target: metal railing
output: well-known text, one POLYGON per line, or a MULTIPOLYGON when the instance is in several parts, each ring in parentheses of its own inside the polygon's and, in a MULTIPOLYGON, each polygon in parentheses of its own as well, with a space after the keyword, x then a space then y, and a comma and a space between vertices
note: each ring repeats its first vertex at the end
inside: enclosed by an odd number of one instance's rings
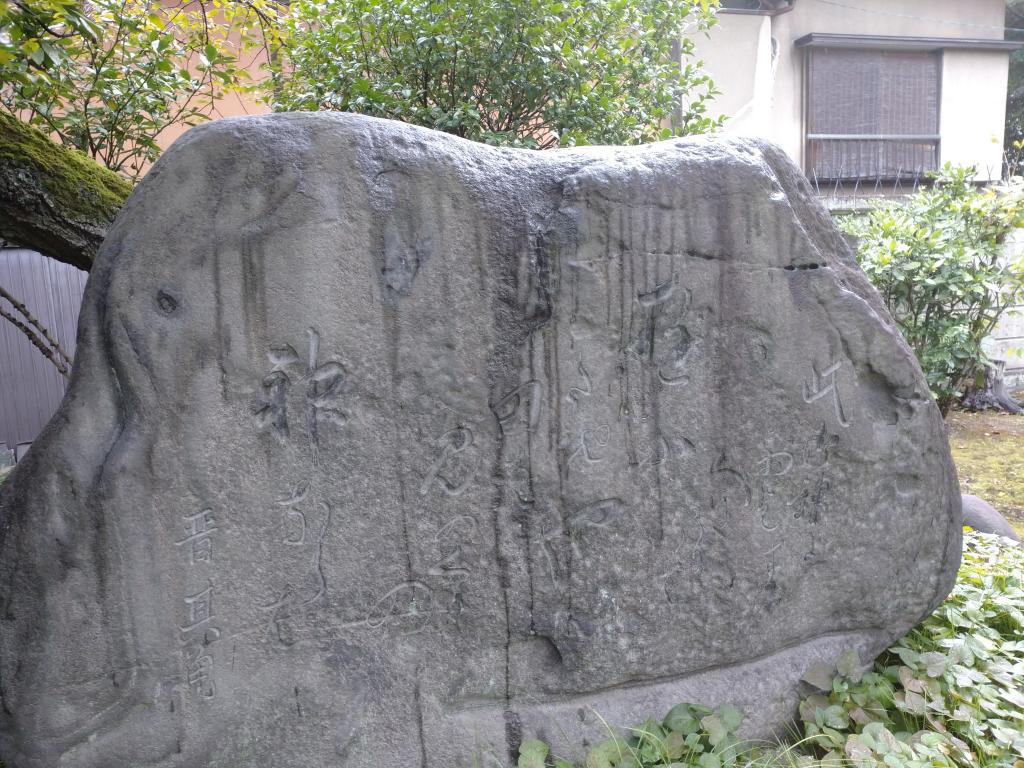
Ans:
POLYGON ((832 197, 858 197, 864 190, 875 196, 883 196, 907 194, 906 188, 915 189, 939 163, 939 135, 913 135, 859 134, 808 134, 806 144, 806 152, 808 175, 820 195, 825 188, 832 197))

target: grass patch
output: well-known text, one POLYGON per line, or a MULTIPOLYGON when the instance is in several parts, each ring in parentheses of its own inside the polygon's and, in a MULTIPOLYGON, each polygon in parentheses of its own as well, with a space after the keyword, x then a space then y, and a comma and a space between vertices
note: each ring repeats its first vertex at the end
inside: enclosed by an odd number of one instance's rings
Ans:
POLYGON ((959 476, 962 491, 978 496, 987 501, 1005 516, 1024 539, 1024 416, 992 413, 951 412, 946 419, 951 449, 959 476))
MULTIPOLYGON (((1000 537, 968 531, 965 535, 964 557, 954 591, 932 615, 865 669, 853 653, 843 656, 832 669, 810 668, 804 678, 809 690, 801 704, 798 730, 789 744, 753 744, 736 738, 741 713, 726 705, 713 710, 683 703, 671 710, 665 718, 619 732, 609 727, 610 738, 593 749, 582 766, 596 768, 1024 768, 1024 550, 1000 537)), ((542 741, 524 741, 518 768, 578 768, 576 764, 553 755, 542 741)))

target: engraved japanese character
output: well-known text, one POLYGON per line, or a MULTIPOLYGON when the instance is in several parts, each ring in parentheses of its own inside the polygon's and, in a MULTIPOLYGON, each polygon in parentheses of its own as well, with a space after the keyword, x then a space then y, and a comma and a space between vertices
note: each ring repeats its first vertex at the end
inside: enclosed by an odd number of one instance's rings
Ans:
POLYGON ((213 559, 213 540, 212 535, 218 528, 211 509, 204 509, 196 514, 183 516, 186 522, 185 531, 185 537, 175 542, 175 546, 186 546, 189 558, 189 562, 192 566, 197 562, 211 563, 213 559))
POLYGON ((470 462, 470 468, 466 473, 461 481, 456 482, 444 473, 450 465, 456 463, 453 458, 470 448, 474 442, 473 432, 468 427, 457 427, 444 433, 437 441, 437 446, 441 449, 439 454, 430 468, 420 488, 420 495, 426 495, 435 483, 439 485, 444 494, 450 496, 458 496, 470 486, 476 471, 477 463, 475 459, 470 462))
POLYGON ((199 696, 204 699, 212 699, 216 693, 216 687, 213 678, 214 659, 210 653, 206 652, 203 646, 198 646, 186 651, 186 678, 189 689, 199 696), (189 659, 189 654, 194 652, 195 656, 189 659))
POLYGON ((215 618, 213 603, 214 583, 210 580, 206 589, 192 595, 188 595, 184 599, 188 614, 188 618, 185 624, 179 628, 184 632, 188 632, 207 624, 215 618))
POLYGON ((803 399, 805 403, 811 403, 830 395, 838 422, 843 427, 851 426, 845 415, 836 384, 836 374, 842 365, 842 361, 838 361, 819 373, 812 364, 811 368, 812 378, 811 386, 803 382, 803 399))
POLYGON ((583 460, 589 464, 599 463, 603 461, 605 456, 595 455, 595 448, 604 448, 608 446, 611 436, 610 425, 604 424, 593 430, 588 429, 583 431, 578 439, 569 444, 565 450, 572 449, 565 462, 567 466, 578 456, 582 455, 583 460))
POLYGON ((258 429, 270 429, 282 439, 290 438, 289 397, 293 384, 305 384, 303 411, 310 437, 315 446, 319 446, 319 428, 324 422, 341 426, 347 423, 348 417, 336 404, 347 375, 344 366, 336 361, 320 362, 320 334, 312 327, 307 330, 308 352, 304 371, 292 370, 301 365, 300 356, 290 344, 271 349, 267 357, 274 366, 262 381, 263 399, 255 415, 258 429))
POLYGON ((283 543, 292 546, 300 546, 304 544, 306 539, 307 521, 305 513, 295 507, 305 501, 308 495, 309 487, 307 482, 296 488, 290 497, 276 501, 278 505, 286 508, 286 533, 283 543))

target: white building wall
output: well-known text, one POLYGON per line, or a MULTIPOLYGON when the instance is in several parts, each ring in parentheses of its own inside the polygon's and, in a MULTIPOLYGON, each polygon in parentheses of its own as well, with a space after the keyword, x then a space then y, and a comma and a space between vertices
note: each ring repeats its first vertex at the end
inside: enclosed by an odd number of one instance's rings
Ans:
POLYGON ((1002 52, 948 50, 943 53, 940 124, 940 161, 960 165, 974 165, 979 169, 979 179, 997 180, 1001 177, 1008 71, 1008 56, 1002 52))
POLYGON ((705 69, 713 73, 716 85, 721 94, 715 100, 713 112, 728 115, 727 130, 733 134, 772 137, 772 99, 774 86, 772 75, 771 17, 756 15, 723 15, 718 26, 713 29, 711 41, 702 39, 698 56, 704 60, 705 69))
MULTIPOLYGON (((727 133, 765 136, 781 145, 799 164, 803 165, 803 51, 795 47, 795 40, 812 33, 987 39, 1003 39, 1005 0, 799 0, 792 11, 773 17, 722 13, 708 37, 695 38, 696 51, 724 93, 711 108, 711 113, 736 114, 737 106, 751 100, 770 105, 771 121, 739 119, 726 123, 727 133), (776 40, 778 56, 774 78, 758 77, 765 67, 760 22, 769 22, 769 36, 776 40), (748 94, 751 82, 771 90, 768 94, 748 94)), ((950 132, 940 148, 940 160, 989 167, 997 156, 1001 158, 1008 56, 1005 52, 956 51, 945 52, 940 117, 943 133, 950 132)))

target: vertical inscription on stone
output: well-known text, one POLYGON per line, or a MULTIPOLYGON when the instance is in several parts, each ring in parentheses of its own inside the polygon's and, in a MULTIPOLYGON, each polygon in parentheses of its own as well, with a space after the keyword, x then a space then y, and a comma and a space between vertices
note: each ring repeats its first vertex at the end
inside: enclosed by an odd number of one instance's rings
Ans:
MULTIPOLYGON (((276 545, 298 548, 309 557, 308 565, 289 568, 279 586, 277 596, 269 603, 257 605, 258 609, 268 613, 269 617, 265 634, 281 646, 291 646, 310 633, 318 610, 315 606, 327 594, 328 586, 323 560, 325 543, 332 519, 332 507, 307 479, 293 486, 293 490, 275 502, 283 513, 273 529, 277 532, 276 545)), ((293 562, 298 553, 290 552, 286 557, 293 562)))
POLYGON ((582 383, 570 388, 566 396, 566 400, 568 400, 572 406, 572 413, 575 415, 580 406, 580 401, 584 396, 589 398, 592 394, 592 385, 590 376, 581 357, 578 366, 578 372, 582 383))
POLYGON ((212 699, 217 691, 214 676, 215 661, 213 647, 222 633, 216 625, 217 619, 213 569, 214 559, 214 536, 220 529, 211 509, 206 508, 194 514, 185 515, 184 536, 173 543, 186 556, 186 572, 191 585, 181 599, 183 617, 178 625, 184 671, 184 681, 186 690, 202 699, 212 699))
POLYGON ((839 442, 839 436, 829 433, 824 423, 816 436, 791 446, 786 450, 765 449, 754 465, 757 482, 758 512, 760 524, 772 543, 766 552, 768 576, 767 586, 774 588, 777 563, 776 553, 791 540, 794 532, 802 529, 810 539, 810 551, 804 555, 805 562, 820 561, 820 553, 816 551, 814 531, 823 521, 823 511, 828 509, 832 483, 827 469, 832 454, 839 442), (804 523, 808 527, 793 528, 796 522, 804 523))

